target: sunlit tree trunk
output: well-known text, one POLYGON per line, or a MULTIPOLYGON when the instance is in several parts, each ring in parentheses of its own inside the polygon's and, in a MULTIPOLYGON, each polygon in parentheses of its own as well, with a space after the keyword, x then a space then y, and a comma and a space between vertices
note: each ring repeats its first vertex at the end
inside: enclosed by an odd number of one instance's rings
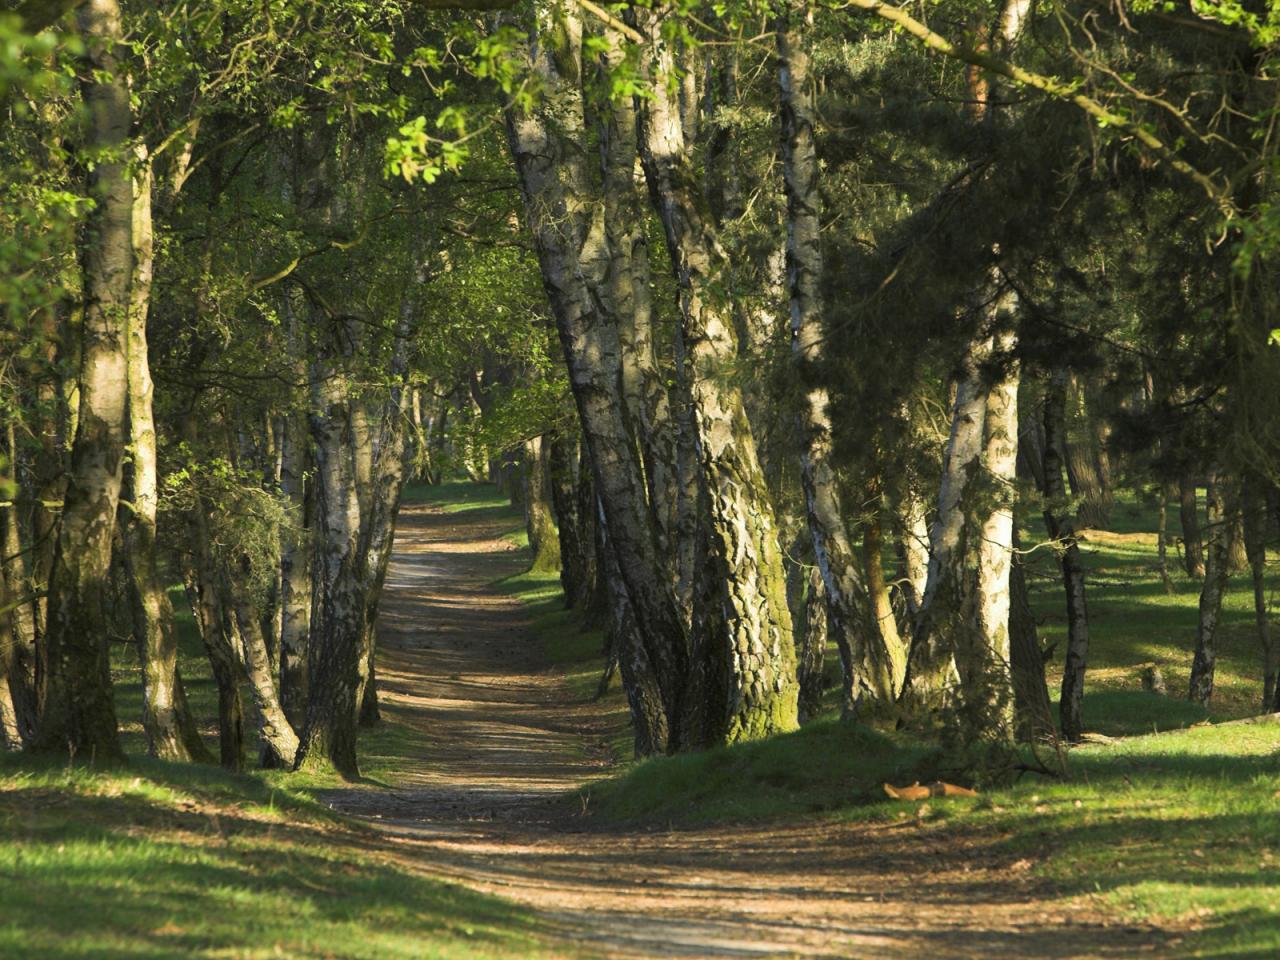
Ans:
POLYGON ((971 513, 972 488, 982 448, 987 398, 980 371, 993 348, 990 337, 980 334, 970 342, 963 357, 951 410, 951 425, 943 461, 943 471, 939 487, 937 515, 930 530, 927 580, 915 625, 908 679, 910 704, 930 711, 947 703, 959 679, 954 651, 954 620, 965 599, 965 569, 975 535, 971 513))
MULTIPOLYGON (((617 322, 622 393, 639 442, 650 511, 656 526, 659 550, 665 559, 675 547, 679 494, 676 455, 676 437, 666 382, 659 364, 655 339, 645 204, 637 178, 638 153, 635 109, 628 98, 611 103, 601 118, 603 192, 606 240, 610 258, 606 282, 612 310, 617 322)), ((623 59, 619 36, 610 30, 606 68, 618 69, 623 59)), ((674 564, 667 563, 673 577, 677 575, 674 564)))
POLYGON ((176 761, 212 760, 186 703, 177 666, 177 642, 172 605, 159 572, 156 553, 156 530, 158 499, 157 442, 153 410, 153 388, 148 357, 147 325, 154 259, 152 219, 152 173, 148 157, 139 152, 139 170, 134 179, 133 220, 134 271, 132 281, 128 327, 128 418, 131 467, 129 471, 131 500, 123 525, 126 565, 130 579, 134 637, 141 655, 143 688, 143 723, 151 755, 176 761))
POLYGON ((676 279, 696 434, 698 462, 708 505, 709 568, 719 586, 720 635, 711 638, 710 657, 722 666, 727 695, 725 715, 708 729, 714 739, 732 743, 793 729, 797 722, 797 690, 791 619, 786 605, 785 586, 777 530, 739 388, 722 376, 737 354, 731 305, 718 302, 712 288, 723 265, 722 252, 699 200, 683 135, 681 119, 670 81, 674 78, 674 54, 662 38, 659 17, 637 9, 637 18, 651 46, 650 96, 642 99, 641 150, 650 191, 663 224, 676 279))
MULTIPOLYGON (((1003 369, 990 388, 985 406, 985 478, 989 489, 977 553, 976 611, 978 649, 974 651, 969 688, 970 706, 980 702, 983 728, 990 736, 1012 740, 1015 734, 1010 625, 1018 427, 1017 400, 1020 377, 1019 362, 1011 357, 1017 340, 1009 317, 997 316, 997 322, 1005 327, 995 337, 996 350, 1003 359, 1003 369)), ((1016 307, 1015 297, 1004 296, 994 305, 998 315, 1016 307)))
POLYGON ((685 634, 659 548, 656 526, 650 514, 644 472, 622 394, 617 318, 608 314, 607 273, 610 259, 604 225, 604 206, 590 174, 580 80, 581 60, 581 25, 575 12, 551 3, 538 4, 538 34, 531 42, 532 66, 542 86, 542 98, 536 110, 508 114, 508 137, 524 193, 526 220, 535 240, 544 283, 555 317, 609 541, 648 658, 660 689, 664 712, 668 718, 679 717, 685 680, 685 634))
MULTIPOLYGON (((342 329, 329 329, 323 334, 324 342, 312 371, 311 429, 315 444, 316 501, 312 628, 308 644, 308 704, 296 762, 297 767, 330 765, 347 778, 359 776, 356 748, 358 698, 367 679, 367 661, 364 656, 365 598, 362 588, 361 523, 360 501, 357 489, 351 404, 354 392, 346 371, 349 360, 342 345, 351 341, 342 329)), ((344 322, 330 318, 323 321, 337 328, 344 322)))
POLYGON ((76 13, 92 73, 82 90, 89 117, 83 147, 99 158, 90 176, 90 191, 97 203, 88 220, 83 242, 85 307, 83 316, 79 414, 60 528, 51 570, 47 636, 39 659, 39 747, 65 751, 103 764, 122 760, 111 684, 103 590, 109 571, 122 474, 128 382, 125 333, 133 262, 132 235, 132 191, 126 164, 131 110, 126 82, 115 52, 124 35, 116 0, 88 0, 76 13))
POLYGON ((554 512, 551 495, 548 462, 548 445, 546 438, 539 436, 524 442, 524 470, 526 523, 531 557, 531 569, 537 571, 558 571, 561 563, 558 534, 555 527, 554 512))

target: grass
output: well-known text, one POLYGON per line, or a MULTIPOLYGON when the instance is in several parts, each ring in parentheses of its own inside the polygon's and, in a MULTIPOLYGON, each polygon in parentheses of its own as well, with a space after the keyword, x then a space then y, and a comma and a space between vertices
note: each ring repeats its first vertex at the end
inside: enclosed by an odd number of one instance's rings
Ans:
POLYGON ((295 785, 284 786, 259 776, 230 774, 213 767, 170 764, 134 757, 126 770, 102 771, 48 765, 22 757, 0 760, 0 956, 79 957, 172 957, 183 956, 396 958, 487 958, 546 955, 537 923, 520 907, 427 877, 380 848, 375 836, 328 812, 295 785))
MULTIPOLYGON (((1087 573, 1087 594, 1090 616, 1090 660, 1087 684, 1093 692, 1139 690, 1141 670, 1151 663, 1160 666, 1172 697, 1184 697, 1188 686, 1197 620, 1197 606, 1201 583, 1185 575, 1171 547, 1168 562, 1174 592, 1168 594, 1157 573, 1155 510, 1131 497, 1119 497, 1108 531, 1090 532, 1082 547, 1087 573)), ((1217 639, 1218 655, 1211 715, 1217 719, 1234 719, 1256 713, 1261 701, 1261 653, 1256 640, 1251 579, 1247 570, 1232 575, 1217 639)), ((1042 640, 1058 644, 1050 672, 1051 683, 1057 685, 1066 632, 1065 603, 1055 559, 1047 550, 1033 550, 1028 557, 1028 579, 1033 609, 1041 626, 1042 640)), ((1044 539, 1043 530, 1034 524, 1024 532, 1024 544, 1044 539)), ((1280 592, 1280 574, 1268 572, 1268 595, 1280 592)), ((1170 532, 1176 532, 1176 510, 1170 510, 1170 532)), ((1086 724, 1093 727, 1093 716, 1086 710, 1086 724)), ((1150 731, 1147 725, 1132 732, 1150 731)))

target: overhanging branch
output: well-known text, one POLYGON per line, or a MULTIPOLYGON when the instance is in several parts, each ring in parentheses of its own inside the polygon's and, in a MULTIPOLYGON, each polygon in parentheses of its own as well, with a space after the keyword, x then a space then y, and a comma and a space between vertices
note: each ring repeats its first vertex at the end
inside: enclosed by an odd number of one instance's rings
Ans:
POLYGON ((1168 145, 1145 127, 1109 109, 1098 101, 1080 92, 1072 85, 1012 64, 987 52, 955 44, 911 16, 902 8, 876 0, 845 0, 845 5, 863 10, 887 20, 921 41, 929 48, 945 55, 1004 77, 1022 87, 1038 90, 1056 98, 1073 103, 1101 124, 1121 130, 1132 136, 1177 172, 1200 186, 1218 209, 1230 219, 1236 213, 1228 184, 1221 183, 1184 160, 1168 145))

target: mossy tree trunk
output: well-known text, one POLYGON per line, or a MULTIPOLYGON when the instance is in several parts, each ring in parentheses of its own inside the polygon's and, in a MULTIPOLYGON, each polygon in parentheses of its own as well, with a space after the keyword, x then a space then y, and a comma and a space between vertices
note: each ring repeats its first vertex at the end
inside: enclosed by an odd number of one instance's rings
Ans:
POLYGON ((708 505, 709 571, 718 588, 719 635, 709 637, 711 655, 726 683, 726 711, 707 728, 711 739, 731 743, 793 729, 797 723, 797 690, 791 619, 787 607, 777 529, 739 387, 722 376, 738 354, 731 305, 719 301, 713 287, 724 264, 719 244, 701 205, 686 147, 678 102, 672 94, 676 58, 662 35, 660 18, 648 11, 634 11, 650 46, 649 96, 641 100, 641 152, 652 199, 663 225, 677 286, 682 337, 686 353, 700 474, 708 505))
POLYGON ((606 275, 610 262, 600 184, 591 177, 581 85, 581 24, 575 9, 547 0, 537 5, 535 32, 528 47, 543 94, 536 109, 508 113, 508 139, 521 182, 527 223, 534 238, 542 274, 564 353, 607 538, 648 659, 660 690, 664 713, 670 719, 680 716, 686 678, 686 638, 652 516, 638 442, 622 396, 619 323, 606 275))

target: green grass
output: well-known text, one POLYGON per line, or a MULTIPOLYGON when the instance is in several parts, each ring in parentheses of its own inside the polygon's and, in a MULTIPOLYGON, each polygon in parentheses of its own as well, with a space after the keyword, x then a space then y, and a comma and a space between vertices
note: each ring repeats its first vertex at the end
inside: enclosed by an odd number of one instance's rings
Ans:
MULTIPOLYGON (((1168 562, 1174 592, 1168 594, 1157 573, 1156 510, 1130 496, 1120 496, 1112 514, 1111 530, 1081 544, 1087 572, 1087 594, 1090 616, 1090 651, 1087 687, 1094 691, 1139 690, 1141 669, 1148 664, 1160 665, 1172 698, 1186 698, 1195 638, 1200 582, 1186 576, 1172 547, 1168 562)), ((1261 700, 1261 654, 1256 638, 1250 573, 1244 570, 1232 576, 1217 639, 1218 655, 1212 715, 1222 720, 1256 714, 1261 700)), ((1066 629, 1065 606, 1058 567, 1049 550, 1033 550, 1028 557, 1028 579, 1032 604, 1045 642, 1058 644, 1049 679, 1055 686, 1060 679, 1066 629)), ((1023 544, 1033 544, 1045 537, 1038 517, 1026 517, 1030 524, 1023 534, 1023 544)), ((1280 592, 1280 575, 1273 557, 1267 580, 1269 596, 1280 592)), ((1178 534, 1176 508, 1170 511, 1170 533, 1178 534)), ((1085 724, 1094 729, 1094 716, 1086 709, 1085 724)))
POLYGON ((327 812, 303 791, 255 776, 228 774, 216 768, 162 763, 132 757, 128 769, 106 772, 47 765, 22 757, 0 761, 0 957, 176 957, 183 956, 396 958, 478 958, 546 955, 537 923, 520 907, 429 878, 381 849, 377 837, 327 812))

